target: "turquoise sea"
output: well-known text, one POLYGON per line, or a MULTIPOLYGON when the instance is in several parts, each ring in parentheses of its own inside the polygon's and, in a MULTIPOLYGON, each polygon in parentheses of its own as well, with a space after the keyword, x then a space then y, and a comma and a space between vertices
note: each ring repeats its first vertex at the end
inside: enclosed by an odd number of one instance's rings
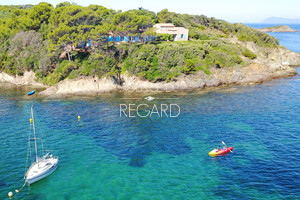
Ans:
MULTIPOLYGON (((7 193, 21 187, 24 182, 23 178, 27 152, 27 143, 31 102, 34 106, 37 136, 44 139, 44 149, 49 149, 59 157, 59 167, 52 175, 26 188, 16 195, 12 199, 37 200, 70 200, 133 199, 137 200, 148 199, 164 200, 179 199, 209 199, 213 200, 230 199, 244 200, 253 199, 300 199, 300 89, 300 75, 294 77, 279 79, 254 86, 225 88, 205 93, 199 91, 175 93, 166 93, 151 95, 157 99, 150 101, 143 99, 149 94, 131 95, 117 92, 96 97, 76 97, 65 99, 50 99, 28 98, 25 94, 32 89, 0 84, 0 199, 8 199, 7 193), (120 117, 120 104, 136 104, 179 104, 181 113, 177 118, 163 117, 132 118, 120 117), (218 157, 211 157, 207 154, 224 140, 228 146, 234 146, 233 153, 218 157), (82 120, 76 119, 79 114, 82 120), (135 99, 122 99, 127 98, 135 97, 135 99)), ((300 53, 299 33, 273 33, 283 45, 300 53)))

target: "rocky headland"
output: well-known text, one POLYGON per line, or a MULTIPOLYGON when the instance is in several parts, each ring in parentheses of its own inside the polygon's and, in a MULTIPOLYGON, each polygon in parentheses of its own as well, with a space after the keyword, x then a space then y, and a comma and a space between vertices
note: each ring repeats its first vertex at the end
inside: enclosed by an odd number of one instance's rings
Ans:
MULTIPOLYGON (((7 17, 2 20, 1 24, 3 32, 0 42, 0 82, 8 82, 17 85, 26 85, 45 89, 37 94, 41 96, 95 95, 115 91, 133 92, 138 91, 173 91, 221 87, 229 85, 244 85, 258 83, 276 78, 292 76, 298 72, 291 66, 300 66, 300 55, 281 46, 275 37, 242 24, 238 23, 231 24, 226 21, 203 15, 178 14, 165 9, 157 13, 149 10, 132 10, 120 12, 97 5, 92 5, 87 7, 63 3, 56 7, 47 3, 41 3, 34 6, 29 6, 26 12, 17 6, 8 6, 2 9, 2 15, 7 17), (161 34, 155 27, 172 27, 184 32, 174 33, 173 29, 161 34), (180 36, 181 41, 173 41, 180 36), (18 12, 18 16, 10 14, 18 12), (40 19, 40 15, 46 16, 40 19)), ((295 31, 286 26, 274 27, 268 31, 295 31)))
POLYGON ((228 85, 250 85, 278 78, 293 76, 297 74, 295 66, 300 66, 300 54, 289 50, 281 46, 275 48, 261 47, 252 42, 240 41, 235 37, 233 37, 228 39, 231 43, 242 46, 247 48, 256 54, 258 58, 251 60, 245 57, 244 59, 248 64, 243 67, 215 68, 210 69, 211 74, 206 74, 202 71, 198 71, 197 73, 188 75, 183 74, 174 80, 169 82, 165 81, 161 82, 151 82, 147 80, 143 80, 133 75, 121 74, 120 81, 113 77, 105 77, 100 79, 97 77, 83 77, 73 80, 67 79, 54 86, 50 87, 38 94, 42 96, 54 96, 77 95, 94 95, 119 90, 130 92, 147 91, 161 91, 174 92, 182 90, 201 89, 212 87, 218 87, 228 85))
POLYGON ((293 76, 297 73, 294 66, 300 66, 300 54, 289 50, 281 46, 274 48, 259 47, 253 42, 240 41, 236 38, 230 38, 231 42, 246 47, 257 54, 257 58, 250 61, 244 58, 248 64, 243 67, 211 68, 209 76, 202 71, 188 75, 183 74, 172 81, 152 82, 138 78, 137 76, 132 75, 130 76, 126 73, 121 75, 118 81, 115 77, 107 76, 103 78, 84 76, 82 76, 76 79, 66 79, 53 86, 48 87, 36 81, 35 77, 33 72, 25 72, 23 76, 18 76, 14 77, 4 73, 0 73, 0 82, 9 82, 18 85, 30 85, 36 87, 45 87, 46 89, 38 93, 39 96, 45 96, 58 97, 76 95, 97 95, 103 93, 115 91, 119 90, 128 92, 149 91, 161 91, 174 92, 182 90, 199 89, 229 85, 249 85, 259 83, 277 78, 293 76))

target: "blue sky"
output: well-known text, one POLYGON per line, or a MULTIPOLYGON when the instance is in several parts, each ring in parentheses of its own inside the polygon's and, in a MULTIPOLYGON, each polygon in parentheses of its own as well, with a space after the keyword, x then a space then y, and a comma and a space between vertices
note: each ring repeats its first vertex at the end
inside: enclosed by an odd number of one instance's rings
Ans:
MULTIPOLYGON (((157 12, 165 8, 171 11, 179 13, 198 14, 202 14, 231 22, 242 22, 247 23, 256 22, 260 22, 269 17, 275 16, 273 17, 296 18, 300 18, 300 11, 299 13, 300 4, 300 0, 103 0, 99 1, 95 0, 70 0, 70 2, 76 2, 78 5, 87 6, 91 4, 95 4, 102 5, 108 8, 125 11, 130 9, 134 9, 141 7, 157 12)), ((38 4, 41 0, 12 0, 6 1, 2 0, 0 4, 5 5, 5 4, 9 5, 38 4)), ((44 0, 44 2, 48 2, 55 6, 57 4, 66 0, 44 0)))

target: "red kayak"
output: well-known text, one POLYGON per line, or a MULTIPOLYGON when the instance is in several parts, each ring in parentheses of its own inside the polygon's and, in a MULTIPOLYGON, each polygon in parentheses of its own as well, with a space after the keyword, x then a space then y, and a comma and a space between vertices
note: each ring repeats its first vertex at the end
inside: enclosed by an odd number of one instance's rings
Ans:
POLYGON ((224 150, 225 149, 221 149, 215 150, 215 149, 209 152, 210 157, 211 156, 215 156, 225 154, 233 150, 233 147, 228 147, 224 150))

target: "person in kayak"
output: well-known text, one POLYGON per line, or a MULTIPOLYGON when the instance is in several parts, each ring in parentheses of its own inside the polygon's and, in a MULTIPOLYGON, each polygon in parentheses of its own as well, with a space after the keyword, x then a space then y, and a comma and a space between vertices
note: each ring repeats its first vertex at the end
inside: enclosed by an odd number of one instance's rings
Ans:
POLYGON ((228 153, 229 152, 231 152, 232 154, 233 147, 229 147, 225 144, 226 143, 222 141, 223 146, 224 144, 223 149, 220 144, 218 147, 219 148, 214 148, 213 150, 209 152, 209 155, 213 157, 214 156, 216 156, 224 154, 224 155, 228 153))
POLYGON ((218 148, 214 148, 213 152, 216 153, 219 149, 218 148))

